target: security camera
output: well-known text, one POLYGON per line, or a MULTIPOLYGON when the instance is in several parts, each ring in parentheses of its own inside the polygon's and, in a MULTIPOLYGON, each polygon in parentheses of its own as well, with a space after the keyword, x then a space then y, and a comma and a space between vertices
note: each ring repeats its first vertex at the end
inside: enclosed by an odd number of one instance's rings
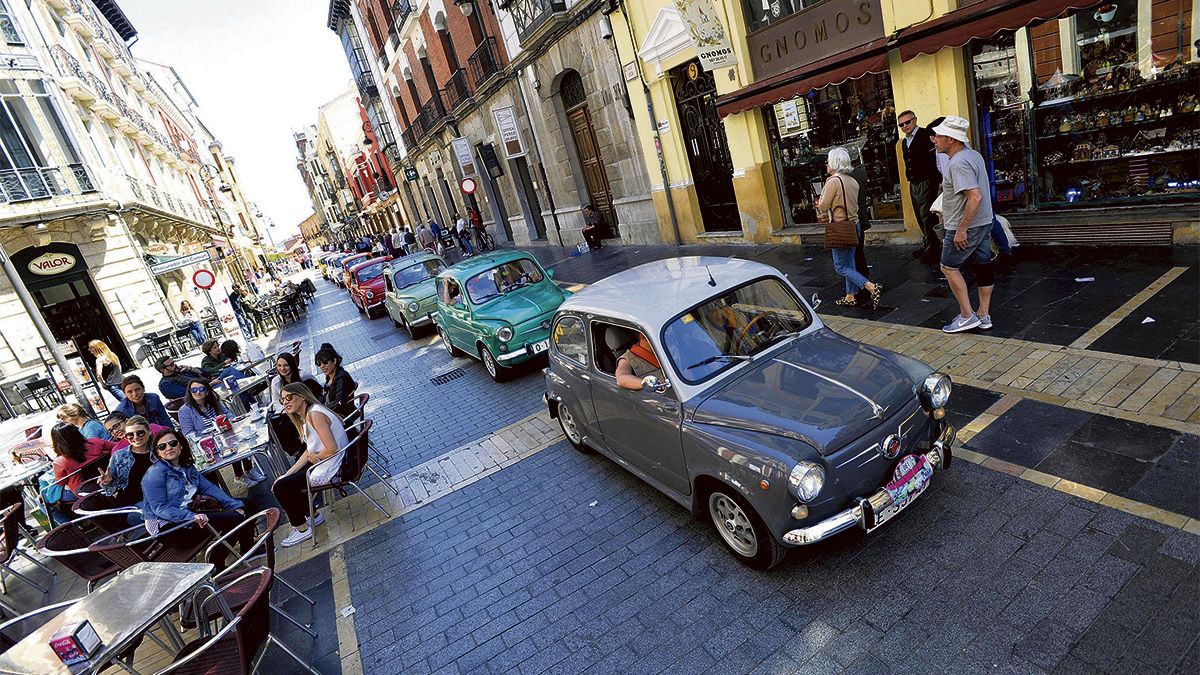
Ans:
POLYGON ((607 15, 602 15, 600 19, 599 26, 600 37, 607 41, 613 39, 613 32, 611 22, 607 15))

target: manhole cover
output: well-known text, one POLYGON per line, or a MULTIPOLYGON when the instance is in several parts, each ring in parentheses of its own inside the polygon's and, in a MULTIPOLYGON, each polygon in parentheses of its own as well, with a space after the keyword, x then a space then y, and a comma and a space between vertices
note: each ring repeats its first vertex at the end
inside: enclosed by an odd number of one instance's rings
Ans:
POLYGON ((435 376, 430 379, 431 383, 435 385, 441 385, 462 377, 465 375, 465 371, 461 368, 456 368, 445 373, 435 376))

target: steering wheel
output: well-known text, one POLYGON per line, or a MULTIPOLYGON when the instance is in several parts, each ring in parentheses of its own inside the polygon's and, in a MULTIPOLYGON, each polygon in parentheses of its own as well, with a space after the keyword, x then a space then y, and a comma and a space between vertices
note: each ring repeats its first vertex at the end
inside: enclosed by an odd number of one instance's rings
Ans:
POLYGON ((777 319, 777 315, 775 311, 767 310, 758 315, 744 326, 735 338, 735 343, 740 343, 746 338, 749 331, 753 327, 761 320, 767 317, 771 317, 777 319))

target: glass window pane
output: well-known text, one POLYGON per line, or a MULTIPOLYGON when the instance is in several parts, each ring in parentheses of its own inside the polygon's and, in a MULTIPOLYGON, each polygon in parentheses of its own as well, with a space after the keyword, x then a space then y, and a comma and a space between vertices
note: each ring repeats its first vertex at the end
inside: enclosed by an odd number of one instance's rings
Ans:
POLYGON ((552 341, 557 352, 581 365, 585 365, 587 361, 587 340, 583 321, 577 317, 569 316, 563 316, 557 323, 552 332, 552 341))
POLYGON ((37 100, 45 117, 50 123, 52 133, 61 153, 67 160, 67 164, 76 164, 81 162, 57 113, 48 97, 39 97, 37 100))
POLYGON ((48 149, 46 138, 41 133, 30 109, 25 100, 18 98, 9 98, 5 100, 9 107, 13 120, 20 134, 26 141, 28 150, 36 166, 49 166, 47 161, 48 149))
MULTIPOLYGON (((27 151, 23 141, 22 135, 9 114, 8 106, 0 104, 0 141, 3 145, 11 162, 17 167, 30 167, 34 165, 33 160, 27 151)), ((5 104, 12 100, 6 99, 5 104)))

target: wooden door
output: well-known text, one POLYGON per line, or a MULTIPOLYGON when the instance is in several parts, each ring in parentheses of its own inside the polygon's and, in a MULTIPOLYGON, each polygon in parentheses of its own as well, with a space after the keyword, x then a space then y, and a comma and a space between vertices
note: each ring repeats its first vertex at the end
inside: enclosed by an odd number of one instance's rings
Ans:
POLYGON ((569 122, 583 172, 584 181, 592 204, 603 217, 606 231, 602 236, 607 239, 616 235, 617 219, 613 208, 611 190, 607 178, 602 157, 599 151, 587 104, 583 104, 567 111, 569 122))

